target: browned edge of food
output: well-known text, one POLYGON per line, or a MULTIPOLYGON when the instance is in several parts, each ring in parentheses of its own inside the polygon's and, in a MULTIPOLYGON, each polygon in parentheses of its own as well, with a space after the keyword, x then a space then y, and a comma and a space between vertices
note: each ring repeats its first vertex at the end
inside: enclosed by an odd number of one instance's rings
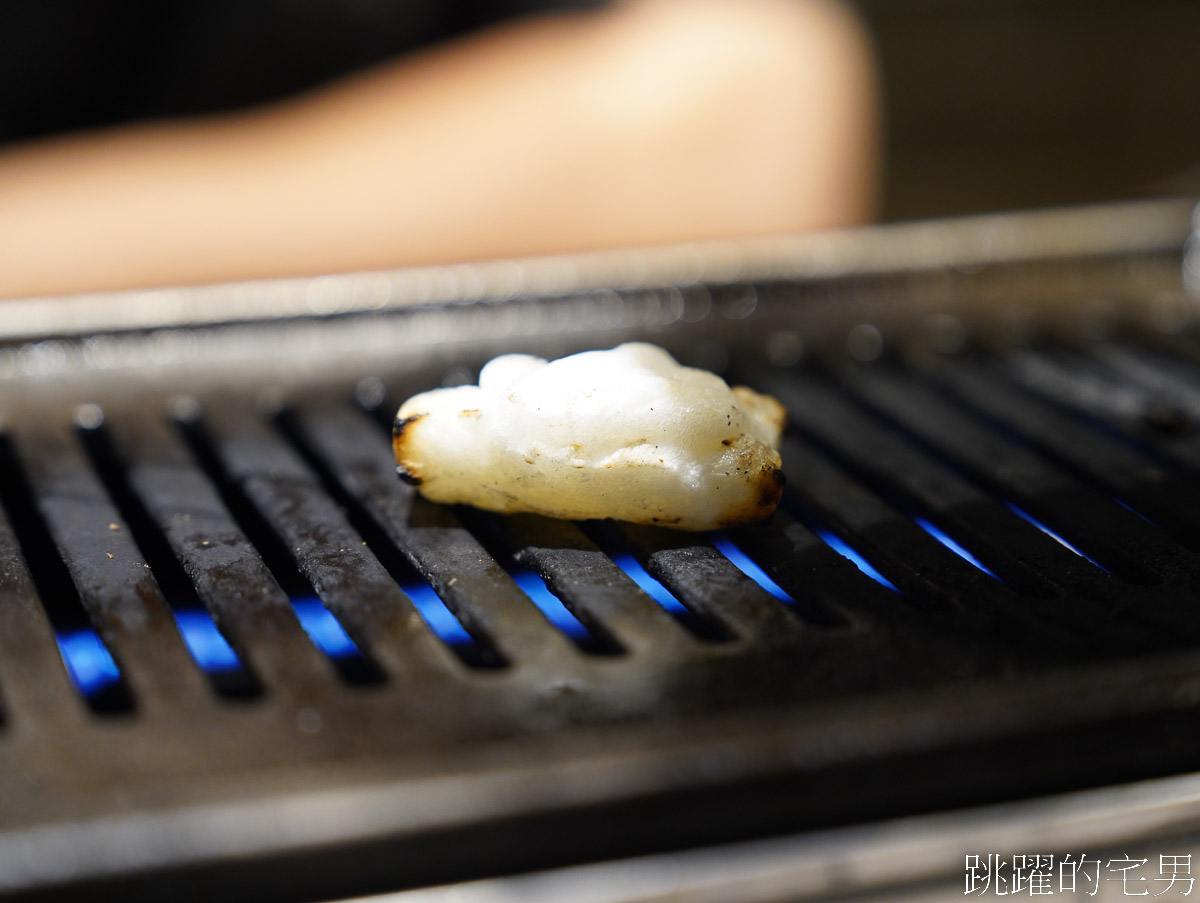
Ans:
POLYGON ((733 512, 717 524, 717 529, 761 523, 771 516, 780 503, 786 479, 781 467, 765 467, 760 471, 756 495, 752 502, 733 512))
POLYGON ((419 486, 422 482, 422 477, 413 469, 405 448, 408 438, 411 434, 410 428, 418 421, 423 418, 426 414, 420 413, 402 419, 398 414, 393 425, 393 450, 397 464, 397 473, 401 480, 412 486, 419 486))

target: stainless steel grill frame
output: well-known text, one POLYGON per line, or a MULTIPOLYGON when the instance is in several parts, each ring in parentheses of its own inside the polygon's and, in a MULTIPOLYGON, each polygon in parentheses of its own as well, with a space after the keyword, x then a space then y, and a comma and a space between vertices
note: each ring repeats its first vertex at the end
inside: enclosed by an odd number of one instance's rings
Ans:
POLYGON ((1180 278, 1191 205, 1160 202, 762 242, 116 296, 12 302, 0 310, 0 428, 6 487, 0 493, 0 889, 15 894, 215 895, 235 889, 282 901, 411 887, 839 826, 1176 774, 1196 768, 1198 506, 1193 311, 1180 278), (425 504, 395 479, 385 429, 391 407, 408 392, 467 377, 495 352, 521 349, 553 355, 635 338, 660 342, 682 358, 775 392, 793 413, 784 466, 793 474, 784 508, 769 524, 732 537, 796 602, 783 606, 703 537, 612 525, 495 517, 425 504), (119 663, 125 697, 89 706, 66 675, 52 630, 91 624, 119 663), (242 659, 250 684, 226 693, 194 664, 169 612, 200 600, 242 659), (310 587, 338 618, 381 680, 349 683, 305 636, 289 599, 310 587), (537 611, 506 570, 528 566, 620 655, 579 648, 537 611), (432 632, 400 585, 409 578, 431 585, 475 639, 484 660, 466 661, 432 632), (693 629, 671 617, 616 565, 614 549, 628 551, 692 611, 693 629), (820 540, 822 531, 843 537, 886 574, 900 593, 879 585, 820 540), (931 521, 978 555, 1001 579, 991 578, 931 538, 913 518, 931 521), (1022 517, 1028 513, 1080 546, 1082 558, 1022 517))

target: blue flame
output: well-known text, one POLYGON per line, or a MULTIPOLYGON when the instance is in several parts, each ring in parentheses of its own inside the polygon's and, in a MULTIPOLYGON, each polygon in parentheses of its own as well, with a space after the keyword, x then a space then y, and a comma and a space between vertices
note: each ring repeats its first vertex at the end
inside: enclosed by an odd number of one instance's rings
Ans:
POLYGON ((318 597, 303 597, 292 600, 292 607, 302 627, 316 646, 326 655, 334 659, 356 657, 363 657, 360 649, 349 636, 335 616, 324 605, 318 597))
POLYGON ((815 534, 837 553, 850 560, 861 571, 873 580, 893 592, 899 594, 898 588, 885 577, 856 550, 835 534, 825 529, 817 529, 815 534))
MULTIPOLYGON (((91 697, 121 681, 121 674, 108 648, 95 630, 84 628, 56 635, 56 640, 69 676, 77 688, 87 697, 91 697)), ((244 667, 236 652, 221 633, 208 610, 185 609, 172 612, 184 644, 199 667, 207 674, 226 674, 239 671, 244 667)), ((332 659, 361 658, 362 653, 332 613, 315 597, 292 599, 292 605, 302 627, 316 646, 332 659)))
POLYGON ((574 641, 587 641, 593 639, 591 632, 565 606, 560 599, 551 592, 540 575, 528 568, 514 568, 510 573, 514 581, 542 612, 552 624, 574 641))
POLYGON ((1010 502, 1005 502, 1006 506, 1015 514, 1041 531, 1072 552, 1105 572, 1110 573, 1108 569, 1076 547, 1046 525, 1022 509, 1010 502))
POLYGON ((1133 507, 1118 497, 1114 496, 1110 496, 1112 500, 1147 523, 1157 527, 1158 525, 1149 517, 1137 509, 1133 507))
POLYGON ((67 672, 75 686, 86 696, 92 696, 121 681, 120 673, 112 656, 105 644, 94 630, 86 628, 56 635, 57 644, 67 672))
POLYGON ((475 646, 474 640, 444 602, 427 583, 415 582, 401 584, 401 589, 411 600, 423 619, 441 640, 452 647, 475 646))
POLYGON ((631 553, 617 553, 612 555, 612 561, 645 592, 667 611, 678 616, 689 616, 690 612, 668 589, 646 571, 631 553))
MULTIPOLYGON (((105 643, 94 629, 83 628, 55 635, 56 641, 69 676, 74 684, 85 697, 92 697, 121 681, 120 670, 105 643)), ((189 609, 172 612, 184 644, 199 667, 208 674, 220 674, 239 671, 242 665, 236 653, 226 640, 207 611, 189 609)))
POLYGON ((712 544, 732 563, 745 574, 752 579, 775 598, 789 604, 795 604, 795 600, 769 576, 766 572, 737 546, 725 536, 718 535, 711 538, 712 544))
POLYGON ((240 670, 242 666, 236 653, 219 630, 209 612, 204 610, 188 609, 173 612, 178 627, 183 641, 197 664, 207 673, 225 673, 240 670))
POLYGON ((931 522, 923 518, 913 517, 914 522, 927 533, 948 549, 982 572, 996 580, 1000 580, 995 573, 980 561, 976 556, 931 522))

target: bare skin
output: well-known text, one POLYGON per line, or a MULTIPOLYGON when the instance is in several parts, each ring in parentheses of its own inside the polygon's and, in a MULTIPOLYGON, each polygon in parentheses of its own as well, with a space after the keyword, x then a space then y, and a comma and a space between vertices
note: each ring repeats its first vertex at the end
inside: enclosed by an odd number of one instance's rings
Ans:
POLYGON ((872 215, 877 165, 876 97, 871 55, 857 23, 843 8, 825 0, 630 0, 605 11, 524 20, 405 58, 281 104, 228 115, 123 128, 29 144, 0 152, 0 298, 308 274, 808 230, 858 224, 872 215))

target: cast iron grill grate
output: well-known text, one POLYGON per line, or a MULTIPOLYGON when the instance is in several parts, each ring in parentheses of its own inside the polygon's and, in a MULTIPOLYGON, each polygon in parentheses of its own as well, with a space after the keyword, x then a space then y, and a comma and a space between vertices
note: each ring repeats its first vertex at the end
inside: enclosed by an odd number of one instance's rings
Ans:
MULTIPOLYGON (((369 393, 301 395, 264 409, 251 394, 100 404, 58 411, 5 430, 2 544, 5 605, 0 626, 6 831, 10 839, 38 821, 87 814, 109 786, 132 792, 166 781, 199 781, 371 755, 436 769, 440 751, 598 727, 679 724, 724 713, 794 708, 917 688, 938 692, 977 683, 1003 695, 1005 679, 1036 679, 1053 696, 1083 674, 1131 674, 1143 717, 1177 740, 1136 757, 1143 774, 1177 768, 1195 758, 1172 732, 1192 671, 1164 697, 1147 689, 1161 678, 1146 657, 1200 646, 1196 601, 1200 457, 1190 399, 1200 377, 1194 347, 1180 339, 1172 346, 1130 341, 1092 349, 1046 346, 999 357, 966 353, 927 369, 898 361, 777 367, 735 359, 731 374, 775 393, 788 406, 792 424, 783 453, 790 478, 783 507, 767 525, 699 536, 604 523, 577 524, 443 508, 424 503, 395 477, 386 423, 398 397, 424 386, 410 379, 369 393), (317 597, 341 627, 341 641, 324 640, 303 606, 317 597), (207 612, 229 649, 206 652, 191 616, 207 612), (105 650, 113 660, 89 679, 86 659, 105 650), (95 636, 89 654, 72 651, 68 637, 95 636), (634 580, 656 579, 660 602, 634 580)), ((1053 702, 1076 738, 1130 713, 1069 693, 1053 702)), ((867 813, 903 811, 913 796, 867 787, 867 813)), ((1011 767, 1012 791, 1044 789, 1045 774, 1024 764, 1011 767)), ((1092 779, 1077 766, 1050 762, 1048 770, 1061 787, 1092 779)), ((1003 731, 1010 738, 1047 729, 1044 719, 1025 713, 1003 731)), ((945 722, 937 746, 952 749, 976 729, 945 722)), ((803 824, 836 823, 842 815, 813 806, 803 824)), ((933 716, 935 705, 907 699, 895 711, 933 716)))
POLYGON ((0 890, 12 895, 243 896, 300 901, 480 877, 1027 797, 1195 769, 1200 672, 1200 343, 1187 331, 1153 335, 1131 329, 1103 341, 1040 340, 992 350, 889 343, 873 327, 849 329, 851 357, 802 340, 805 324, 786 284, 644 291, 497 308, 336 317, 276 324, 50 339, 0 351, 0 382, 8 365, 26 368, 5 393, 0 452, 0 890), (784 504, 767 524, 709 535, 500 515, 427 504, 395 477, 388 428, 399 399, 437 384, 471 379, 492 352, 517 348, 555 354, 642 337, 779 397, 789 410, 784 504), (298 376, 225 367, 222 355, 272 339, 326 363, 298 376), (350 358, 338 344, 369 331, 413 341, 390 365, 375 350, 350 358), (447 345, 453 317, 498 334, 447 345), (162 349, 195 355, 187 367, 157 360, 162 349))

